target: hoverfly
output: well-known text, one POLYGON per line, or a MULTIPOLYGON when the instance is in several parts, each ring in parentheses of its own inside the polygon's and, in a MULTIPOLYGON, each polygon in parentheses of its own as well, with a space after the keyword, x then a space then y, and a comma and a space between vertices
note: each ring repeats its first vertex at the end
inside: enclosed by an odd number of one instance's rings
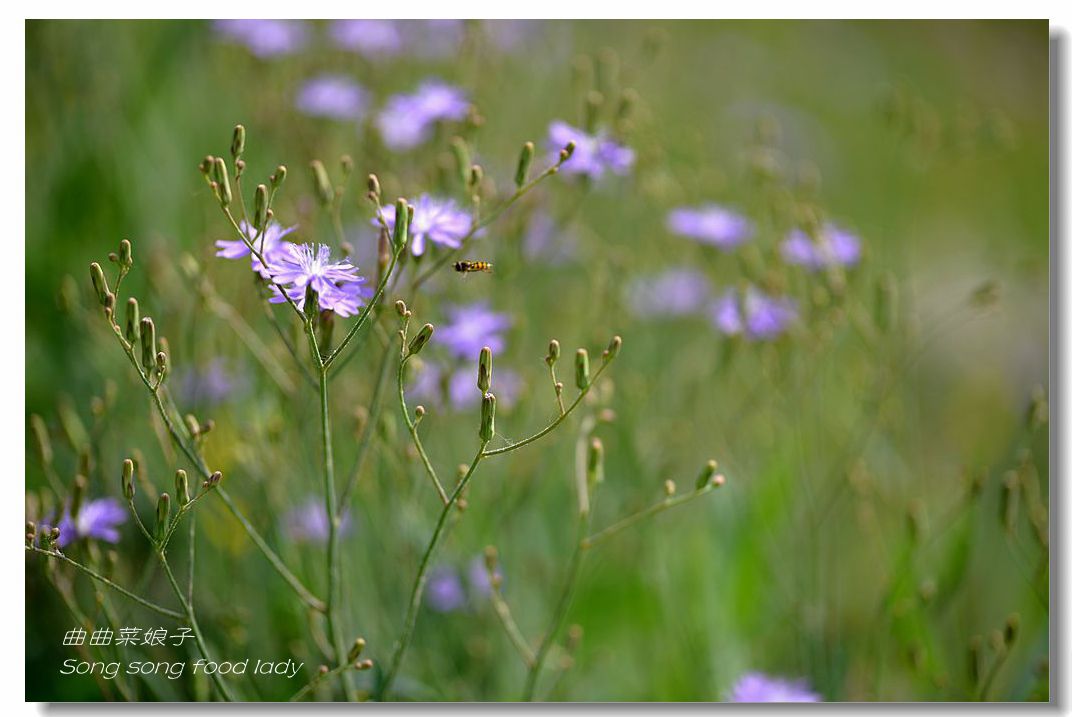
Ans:
POLYGON ((454 263, 454 267, 455 271, 464 274, 475 272, 480 272, 491 273, 493 265, 485 261, 474 261, 462 260, 454 263))

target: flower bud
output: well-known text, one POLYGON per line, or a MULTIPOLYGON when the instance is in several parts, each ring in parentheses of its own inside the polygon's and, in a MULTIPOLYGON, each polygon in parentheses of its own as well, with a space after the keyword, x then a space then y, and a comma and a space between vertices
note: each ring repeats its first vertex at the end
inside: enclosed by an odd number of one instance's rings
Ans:
POLYGON ((426 323, 411 341, 408 347, 407 355, 413 356, 419 353, 429 341, 434 330, 434 326, 430 323, 426 323))
POLYGON ((155 362, 155 367, 161 382, 168 372, 169 368, 168 358, 168 354, 162 350, 156 353, 155 362))
POLYGON ((664 484, 664 492, 667 498, 670 498, 674 496, 676 492, 676 485, 674 481, 667 479, 664 484))
POLYGON ((522 148, 519 158, 515 176, 515 184, 519 189, 526 183, 528 174, 534 157, 535 151, 534 145, 531 141, 525 143, 522 148))
POLYGON ((244 151, 245 141, 245 129, 243 125, 239 124, 234 128, 231 146, 231 155, 236 160, 240 158, 244 151))
POLYGON ((120 265, 125 269, 128 270, 132 267, 133 263, 131 242, 127 239, 123 239, 120 243, 118 256, 120 265))
POLYGON ((577 350, 575 357, 575 379, 577 388, 584 391, 590 384, 589 360, 587 351, 582 348, 577 350))
POLYGON ((348 652, 347 661, 351 663, 356 662, 362 653, 367 642, 362 638, 358 637, 353 644, 348 652))
POLYGON ((603 481, 604 469, 604 448, 600 438, 592 438, 589 443, 587 461, 587 478, 589 484, 600 483, 603 481))
POLYGON ((141 356, 143 369, 147 372, 153 368, 157 354, 156 343, 155 325, 151 317, 144 317, 140 322, 141 356))
POLYGON ((76 475, 73 482, 71 494, 70 513, 72 520, 76 520, 80 510, 84 502, 87 484, 87 478, 83 475, 76 475))
POLYGON ((310 164, 312 182, 313 182, 314 193, 322 206, 327 206, 331 204, 334 198, 334 190, 332 186, 326 170, 324 166, 320 160, 313 160, 310 164))
POLYGON ((697 479, 695 486, 696 490, 700 490, 706 487, 713 482, 712 480, 715 475, 718 465, 715 460, 709 460, 702 469, 697 479))
POLYGON ((395 307, 396 311, 400 318, 405 318, 408 312, 407 306, 403 300, 397 300, 395 303, 395 307))
POLYGON ((139 336, 139 306, 136 298, 132 297, 128 299, 127 305, 125 327, 124 335, 127 341, 132 345, 138 342, 139 336))
POLYGON ((287 175, 287 169, 285 165, 279 165, 274 173, 270 177, 271 189, 278 189, 284 182, 287 175))
POLYGON ((490 347, 484 346, 481 350, 479 355, 477 385, 481 393, 486 393, 490 390, 490 385, 492 369, 492 352, 490 347))
POLYGON ((179 506, 184 506, 190 502, 188 478, 186 471, 181 469, 177 469, 175 477, 175 490, 176 496, 179 506))
POLYGON ((344 177, 348 177, 352 174, 354 167, 354 160, 350 155, 344 154, 340 159, 340 166, 344 177))
POLYGON ((260 184, 256 187, 254 205, 253 228, 258 231, 263 231, 267 223, 268 199, 268 189, 264 184, 260 184))
POLYGON ((160 495, 157 504, 156 513, 155 536, 158 542, 162 540, 166 534, 171 513, 171 500, 169 494, 165 492, 160 495))
POLYGON ((219 485, 222 480, 223 474, 219 471, 215 471, 202 484, 203 489, 208 490, 214 488, 219 485))
POLYGON ((408 243, 408 232, 410 217, 409 209, 405 199, 400 198, 396 201, 395 210, 395 219, 392 241, 397 252, 408 243))
POLYGON ((481 406, 481 418, 479 431, 479 435, 482 441, 487 442, 494 436, 495 428, 494 420, 495 418, 495 408, 496 400, 494 394, 490 393, 484 393, 481 406))
POLYGON ((498 552, 496 546, 490 545, 484 549, 484 564, 486 569, 489 573, 493 573, 496 571, 498 564, 498 552))
POLYGON ((426 414, 426 408, 422 405, 417 405, 414 410, 415 424, 421 421, 426 414))
POLYGON ((548 354, 545 358, 545 362, 550 366, 552 366, 556 363, 560 356, 560 345, 558 341, 554 339, 552 339, 549 344, 548 354))
POLYGON ((374 197, 379 197, 381 194, 381 187, 377 175, 373 174, 368 174, 367 185, 369 194, 374 197))
POLYGON ((135 494, 134 473, 134 464, 132 460, 128 458, 123 461, 122 474, 122 488, 125 499, 129 502, 133 500, 135 494))
POLYGON ((602 355, 602 359, 604 362, 608 362, 616 357, 620 350, 622 343, 621 337, 616 335, 613 338, 607 348, 602 355))
POLYGON ((207 179, 214 168, 215 159, 212 155, 206 155, 202 161, 198 165, 199 170, 207 179))
POLYGON ((478 189, 483 182, 484 176, 484 171, 481 165, 475 164, 470 167, 468 175, 468 188, 474 192, 478 189))
POLYGON ((214 162, 213 173, 213 177, 216 184, 217 195, 222 207, 226 208, 232 202, 232 193, 226 164, 222 158, 216 157, 214 162))
POLYGON ((94 262, 90 264, 90 274, 93 287, 101 304, 106 306, 107 297, 110 293, 108 285, 102 268, 98 263, 94 262))
POLYGON ((563 163, 571 158, 576 148, 575 142, 571 141, 564 147, 560 150, 559 157, 559 164, 563 163))

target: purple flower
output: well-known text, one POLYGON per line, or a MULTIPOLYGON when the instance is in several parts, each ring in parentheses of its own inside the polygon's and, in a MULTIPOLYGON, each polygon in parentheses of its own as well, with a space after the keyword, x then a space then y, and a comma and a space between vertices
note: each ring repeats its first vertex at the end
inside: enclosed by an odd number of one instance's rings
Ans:
POLYGON ((211 406, 220 404, 245 385, 242 376, 229 370, 224 360, 216 356, 205 367, 187 367, 177 378, 177 391, 183 402, 204 406, 211 406))
POLYGON ((813 692, 805 680, 788 680, 770 676, 757 672, 753 672, 742 675, 733 687, 729 698, 729 702, 757 703, 764 702, 817 702, 822 701, 821 696, 813 692))
POLYGON ((627 175, 633 164, 636 155, 633 150, 610 139, 603 130, 592 136, 562 121, 553 121, 549 128, 549 142, 557 157, 557 152, 571 142, 575 143, 575 149, 570 159, 563 164, 561 170, 562 174, 585 175, 598 180, 608 171, 617 175, 627 175))
POLYGON ((368 102, 368 94, 359 84, 344 76, 329 74, 311 79, 300 88, 296 100, 296 107, 302 112, 310 116, 325 117, 338 120, 360 120, 365 114, 368 102))
POLYGON ((711 288, 707 278, 702 272, 689 268, 681 267, 666 270, 654 276, 635 279, 629 285, 627 291, 631 308, 634 314, 641 317, 668 316, 681 316, 699 311, 709 301, 711 288))
POLYGON ((830 223, 825 223, 818 238, 814 241, 801 229, 793 229, 781 245, 782 255, 786 262, 799 265, 813 271, 834 266, 853 266, 860 260, 861 248, 858 237, 830 223))
POLYGON ((437 612, 451 612, 459 609, 465 604, 465 593, 461 579, 456 571, 447 566, 437 566, 432 569, 428 576, 426 586, 428 605, 437 612))
POLYGON ((508 315, 491 311, 488 302, 478 302, 469 305, 448 307, 444 310, 449 319, 437 328, 434 337, 455 356, 475 362, 482 347, 487 345, 495 353, 501 352, 506 345, 501 333, 511 326, 512 322, 508 315))
MULTIPOLYGON (((273 220, 269 222, 260 238, 257 238, 257 231, 244 220, 240 220, 239 227, 251 243, 255 242, 255 247, 262 256, 271 264, 283 255, 290 243, 281 241, 284 237, 296 230, 297 226, 284 228, 273 220)), ((229 259, 238 259, 250 255, 252 269, 258 273, 264 278, 270 278, 268 271, 256 256, 251 253, 246 243, 240 239, 234 240, 217 240, 215 243, 218 249, 216 256, 229 259)))
POLYGON ((334 43, 340 48, 358 53, 369 58, 381 58, 390 57, 400 54, 403 49, 403 36, 397 21, 378 19, 349 19, 332 22, 329 33, 334 43))
POLYGON ((716 327, 725 334, 732 336, 743 333, 749 340, 768 340, 776 338, 798 317, 795 305, 790 299, 769 297, 750 285, 744 293, 743 302, 739 290, 730 289, 712 303, 709 308, 709 316, 716 327))
MULTIPOLYGON (((482 555, 473 558, 470 562, 468 573, 468 582, 473 596, 482 598, 490 595, 492 588, 486 565, 485 559, 482 555)), ((501 582, 502 575, 500 570, 496 567, 495 574, 501 582)))
POLYGON ((232 19, 215 21, 214 26, 217 32, 231 40, 243 44, 255 55, 262 58, 292 54, 301 50, 307 42, 308 32, 305 23, 300 21, 267 19, 232 19))
MULTIPOLYGON (((413 220, 409 227, 410 251, 415 256, 423 255, 426 247, 425 240, 453 249, 460 248, 462 240, 472 229, 472 218, 451 199, 438 199, 425 194, 419 197, 414 204, 413 220)), ((384 207, 384 216, 391 231, 394 232, 395 206, 384 207)), ((373 223, 378 225, 378 219, 374 219, 373 223)))
MULTIPOLYGON (((357 312, 363 304, 367 292, 359 285, 366 280, 357 274, 357 268, 346 259, 333 262, 330 256, 330 248, 326 245, 300 244, 286 244, 283 252, 271 262, 269 269, 273 281, 284 286, 287 295, 303 309, 306 291, 309 287, 317 294, 319 309, 332 311, 343 317, 350 316, 357 312)), ((275 295, 269 300, 274 303, 281 303, 286 301, 277 287, 273 286, 275 295)))
POLYGON ((670 212, 667 219, 667 225, 670 231, 725 250, 731 249, 751 238, 754 229, 748 219, 730 210, 715 204, 708 204, 693 208, 684 207, 675 209, 670 212))
POLYGON ((421 144, 430 138, 435 123, 441 121, 455 121, 463 119, 469 110, 470 103, 465 93, 458 88, 434 80, 423 83, 413 94, 396 95, 390 98, 376 120, 382 138, 386 146, 393 150, 409 149, 421 144))
MULTIPOLYGON (((288 511, 285 517, 286 531, 295 542, 327 543, 329 537, 329 523, 326 510, 322 501, 316 497, 310 497, 303 504, 288 511)), ((340 514, 339 535, 347 535, 352 528, 349 510, 345 510, 340 514)))
POLYGON ((552 265, 562 265, 576 256, 577 238, 575 234, 560 227, 548 211, 539 211, 531 217, 522 241, 525 258, 529 260, 542 260, 552 265))
MULTIPOLYGON (((463 367, 447 374, 439 363, 428 361, 422 363, 409 393, 415 398, 440 408, 445 405, 454 410, 463 410, 474 407, 480 403, 481 393, 476 384, 476 373, 474 367, 463 367)), ((508 369, 496 369, 493 377, 492 390, 501 409, 507 409, 513 405, 522 385, 520 377, 517 373, 508 369)))
MULTIPOLYGON (((68 507, 66 507, 58 525, 60 533, 57 543, 62 548, 76 540, 86 538, 115 543, 119 541, 119 533, 116 526, 120 525, 126 521, 127 517, 126 511, 117 499, 108 497, 85 502, 80 509, 77 518, 72 520, 68 507)), ((43 530, 48 530, 48 526, 42 526, 43 530)))

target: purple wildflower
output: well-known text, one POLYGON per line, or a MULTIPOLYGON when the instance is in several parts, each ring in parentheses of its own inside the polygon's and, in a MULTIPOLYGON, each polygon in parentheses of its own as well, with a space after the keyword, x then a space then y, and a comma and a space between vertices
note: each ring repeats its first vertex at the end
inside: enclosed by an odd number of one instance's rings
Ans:
POLYGON ((522 241, 525 258, 529 260, 541 260, 551 265, 560 265, 566 263, 576 255, 577 245, 577 235, 559 226, 548 211, 539 211, 531 217, 522 241))
MULTIPOLYGON (((286 531, 295 542, 327 543, 329 536, 329 523, 325 506, 319 498, 310 497, 303 504, 288 511, 285 518, 286 531)), ((345 510, 340 514, 339 535, 346 535, 352 527, 349 510, 345 510)))
POLYGON ((365 115, 368 102, 368 95, 365 89, 350 78, 340 75, 329 74, 319 76, 310 80, 301 87, 296 98, 296 107, 302 112, 310 116, 325 117, 338 120, 359 120, 365 115))
POLYGON ((426 586, 428 603, 431 608, 438 612, 451 612, 459 609, 465 604, 465 593, 461 579, 455 570, 447 566, 437 566, 430 571, 426 586))
POLYGON ((422 83, 413 94, 396 95, 390 98, 376 120, 382 138, 386 146, 393 150, 402 150, 416 147, 430 138, 434 125, 441 121, 455 121, 463 119, 468 112, 470 104, 466 94, 460 89, 435 80, 422 83))
POLYGON ((861 248, 858 237, 828 222, 823 226, 818 239, 813 240, 801 229, 793 229, 781 245, 782 256, 788 263, 800 265, 812 271, 835 266, 852 266, 860 260, 861 248))
MULTIPOLYGON (((426 250, 426 239, 434 243, 453 249, 460 248, 462 240, 472 229, 472 218, 451 199, 439 199, 423 194, 414 203, 413 220, 409 227, 410 243, 410 251, 415 256, 421 256, 426 250)), ((384 207, 384 216, 391 231, 394 232, 395 206, 384 207)), ((374 219, 373 223, 378 225, 378 219, 374 219)))
POLYGON ((764 702, 817 702, 822 701, 821 696, 812 691, 806 680, 788 680, 770 676, 757 672, 753 672, 742 675, 733 687, 729 698, 729 702, 757 703, 764 702))
POLYGON ((709 316, 717 328, 726 335, 734 335, 743 334, 751 340, 770 340, 775 338, 787 329, 790 324, 797 316, 796 306, 790 299, 767 296, 754 287, 748 286, 744 293, 743 302, 739 290, 730 289, 712 303, 709 308, 709 316))
POLYGON ((627 175, 633 164, 636 155, 633 150, 614 141, 603 130, 592 136, 562 121, 553 121, 549 128, 549 141, 552 148, 556 153, 572 141, 576 145, 571 158, 560 168, 563 174, 585 175, 598 180, 608 171, 617 175, 627 175))
POLYGON ((201 406, 213 406, 223 402, 236 392, 244 387, 243 376, 229 370, 224 360, 216 356, 203 367, 187 367, 176 379, 178 393, 184 404, 193 404, 201 406))
POLYGON ((711 288, 707 278, 701 271, 684 267, 679 267, 666 270, 654 276, 644 277, 633 280, 629 285, 627 292, 633 314, 642 317, 667 316, 683 316, 698 311, 709 301, 711 288))
POLYGON ((269 19, 232 19, 215 21, 214 26, 218 33, 236 42, 243 44, 255 55, 262 58, 292 54, 298 52, 307 44, 308 32, 305 23, 300 21, 269 19))
MULTIPOLYGON (((366 280, 357 274, 357 268, 346 259, 333 262, 330 256, 330 248, 326 245, 300 244, 286 244, 285 249, 269 266, 273 281, 284 286, 287 294, 300 308, 304 308, 306 290, 310 288, 317 294, 319 309, 332 311, 343 317, 350 316, 359 310, 366 296, 365 289, 359 285, 366 280)), ((277 287, 273 286, 275 295, 269 300, 274 303, 281 303, 286 301, 277 287)))
POLYGON ((391 57, 400 54, 403 49, 403 36, 397 21, 381 19, 348 19, 333 22, 329 31, 332 40, 340 48, 355 52, 371 59, 391 57))
MULTIPOLYGON (((287 252, 286 247, 291 245, 282 241, 284 237, 296 230, 297 226, 284 228, 273 220, 269 222, 260 238, 257 237, 258 232, 244 220, 240 220, 239 227, 251 243, 255 243, 255 247, 270 265, 287 252)), ((258 273, 264 278, 270 278, 269 272, 260 261, 249 249, 246 243, 240 239, 234 240, 217 240, 215 243, 218 249, 216 256, 229 259, 238 259, 250 255, 252 269, 258 273)))
POLYGON ((511 326, 512 322, 508 315, 491 311, 488 302, 479 302, 468 305, 448 307, 445 310, 448 320, 438 327, 434 337, 453 354, 458 357, 475 361, 482 347, 487 345, 495 353, 501 352, 506 345, 501 333, 511 326))
POLYGON ((749 220, 736 212, 715 204, 707 204, 695 208, 683 207, 672 210, 668 215, 667 224, 670 231, 725 250, 729 250, 750 239, 753 233, 753 227, 749 220))
POLYGON ((81 507, 76 519, 72 519, 68 508, 65 508, 58 525, 60 533, 57 543, 60 547, 64 547, 76 540, 84 538, 100 540, 116 544, 120 537, 117 527, 126 521, 127 517, 126 511, 117 499, 108 497, 85 502, 81 507))

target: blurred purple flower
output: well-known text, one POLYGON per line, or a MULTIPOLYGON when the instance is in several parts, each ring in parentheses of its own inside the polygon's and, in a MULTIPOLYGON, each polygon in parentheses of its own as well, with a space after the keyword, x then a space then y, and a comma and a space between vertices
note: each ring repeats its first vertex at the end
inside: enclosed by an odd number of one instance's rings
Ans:
MULTIPOLYGON (((76 519, 72 520, 68 507, 66 507, 58 525, 60 533, 57 543, 61 548, 79 539, 86 538, 115 543, 119 541, 119 533, 117 527, 127 520, 127 511, 116 498, 107 497, 86 502, 82 506, 76 519)), ((51 528, 42 525, 42 531, 46 532, 51 528)))
POLYGON ((465 593, 461 579, 456 571, 450 567, 441 565, 433 568, 429 573, 426 586, 427 597, 429 606, 437 612, 451 612, 459 609, 465 604, 465 593))
POLYGON ((305 23, 301 21, 269 19, 227 19, 214 21, 214 26, 217 32, 231 40, 243 44, 255 55, 261 58, 292 54, 304 48, 308 38, 308 31, 305 23))
POLYGON ((557 161, 557 152, 571 142, 575 142, 575 149, 570 159, 562 165, 561 174, 585 175, 597 180, 607 172, 623 176, 629 172, 634 162, 635 154, 633 150, 614 141, 603 130, 592 136, 562 121, 553 121, 549 127, 549 142, 555 154, 554 161, 557 161))
POLYGON ((370 59, 391 57, 400 54, 403 49, 403 38, 398 21, 381 19, 350 19, 333 21, 329 33, 334 43, 340 48, 358 53, 370 59))
POLYGON ((376 122, 385 145, 391 150, 403 150, 415 147, 429 139, 436 121, 455 121, 463 119, 469 110, 470 104, 466 94, 460 89, 436 80, 430 80, 420 85, 414 93, 397 95, 390 98, 377 117, 376 122))
MULTIPOLYGON (((303 504, 288 511, 285 517, 286 533, 296 542, 326 543, 329 538, 329 523, 325 506, 321 499, 317 497, 310 497, 303 504)), ((340 515, 339 532, 340 536, 348 534, 352 528, 349 510, 344 510, 340 515)))
POLYGON ((505 19, 485 20, 482 23, 485 34, 495 48, 501 52, 508 53, 520 49, 536 35, 543 31, 545 23, 539 20, 505 19))
POLYGON ((768 702, 817 702, 822 701, 821 696, 812 691, 807 682, 803 680, 789 680, 769 676, 755 671, 741 676, 733 687, 729 700, 731 702, 753 703, 768 702))
MULTIPOLYGON (((271 220, 266 227, 262 236, 258 239, 256 230, 244 220, 240 220, 239 227, 252 243, 256 242, 255 247, 262 256, 271 264, 285 253, 289 242, 282 242, 283 238, 297 229, 297 225, 285 228, 271 220)), ((250 252, 247 244, 240 239, 234 240, 217 240, 215 243, 218 250, 215 256, 230 259, 238 259, 250 255, 252 269, 258 273, 264 278, 270 278, 269 273, 257 257, 250 252)))
POLYGON ((552 265, 562 265, 576 256, 577 238, 575 234, 559 226, 549 212, 541 210, 534 213, 529 220, 522 242, 525 258, 529 260, 541 260, 552 265))
POLYGON ((192 404, 205 407, 222 403, 235 393, 245 387, 244 376, 229 370, 223 358, 215 357, 202 367, 187 366, 176 378, 177 392, 183 404, 192 404))
MULTIPOLYGON (((331 262, 330 247, 322 244, 286 244, 285 249, 271 264, 269 268, 273 280, 284 287, 287 294, 300 308, 304 308, 306 289, 310 288, 317 294, 319 309, 332 311, 344 317, 357 313, 366 297, 366 290, 360 284, 366 280, 357 274, 357 268, 346 259, 331 262)), ((283 303, 285 299, 277 287, 273 286, 274 296, 269 300, 273 303, 283 303)))
POLYGON ((743 216, 716 204, 707 204, 695 208, 683 207, 672 210, 668 215, 667 224, 670 231, 725 250, 731 249, 750 239, 753 233, 751 222, 743 216))
POLYGON ((745 290, 743 301, 738 290, 731 288, 709 306, 709 315, 713 323, 722 333, 733 336, 743 333, 749 340, 768 340, 776 338, 798 317, 795 305, 790 299, 769 297, 754 287, 750 286, 745 290))
POLYGON ((513 324, 508 315, 492 311, 486 301, 466 305, 445 307, 448 319, 436 329, 434 337, 455 356, 475 362, 482 347, 487 345, 495 353, 501 352, 506 345, 501 334, 513 324))
POLYGON ((410 39, 408 49, 411 54, 427 59, 441 59, 451 56, 459 50, 465 36, 465 21, 458 19, 444 19, 411 20, 402 21, 403 35, 410 39))
POLYGON ((351 79, 342 75, 327 74, 316 77, 308 81, 300 88, 296 100, 298 110, 310 116, 323 117, 339 120, 357 120, 363 117, 367 110, 368 94, 364 88, 351 79))
POLYGON ((711 289, 708 279, 702 272, 690 268, 680 267, 666 270, 656 275, 634 279, 628 286, 627 293, 632 312, 637 316, 644 317, 667 316, 681 316, 700 311, 709 301, 711 289))
POLYGON ((793 229, 781 245, 782 255, 786 262, 799 265, 813 271, 834 266, 853 266, 860 260, 861 246, 858 237, 830 223, 825 223, 817 240, 813 240, 801 229, 793 229))
MULTIPOLYGON (((470 562, 468 573, 468 581, 471 591, 471 595, 474 597, 484 598, 490 595, 492 589, 486 565, 485 559, 482 555, 473 558, 470 562)), ((495 574, 501 581, 502 577, 501 570, 496 568, 495 574)))
MULTIPOLYGON (((423 193, 413 205, 414 209, 413 220, 409 227, 410 251, 415 256, 421 256, 426 250, 426 239, 434 243, 453 249, 459 248, 462 240, 472 228, 472 217, 460 208, 454 200, 435 198, 423 193)), ((391 231, 394 232, 395 206, 384 207, 384 216, 391 231)), ((378 218, 373 220, 373 224, 378 225, 378 218)))

